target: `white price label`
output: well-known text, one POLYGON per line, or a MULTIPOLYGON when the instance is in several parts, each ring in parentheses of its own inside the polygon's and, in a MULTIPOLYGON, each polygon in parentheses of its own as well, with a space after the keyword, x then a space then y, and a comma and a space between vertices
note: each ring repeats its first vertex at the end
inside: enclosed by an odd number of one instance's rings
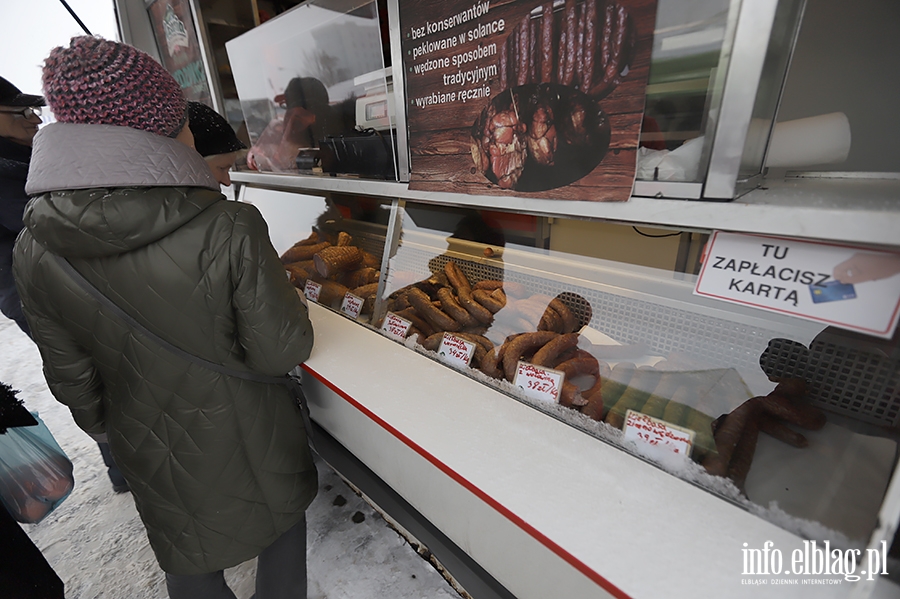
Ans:
POLYGON ((398 316, 392 312, 388 312, 381 327, 381 331, 385 333, 389 337, 401 341, 405 339, 412 324, 411 322, 398 316))
POLYGON ((644 454, 651 458, 660 458, 672 453, 686 456, 690 456, 693 444, 694 431, 676 426, 662 420, 631 410, 627 410, 624 428, 624 439, 634 442, 644 454))
POLYGON ((445 333, 442 337, 441 343, 437 351, 442 360, 449 365, 456 367, 467 367, 469 364, 474 353, 475 344, 449 333, 445 333))
POLYGON ((351 318, 356 319, 359 317, 364 301, 362 298, 351 293, 347 292, 344 297, 341 306, 341 311, 351 318))
POLYGON ((304 290, 306 297, 311 301, 318 302, 320 294, 322 287, 320 284, 313 281, 309 279, 307 279, 304 290))
POLYGON ((513 384, 524 390, 527 396, 534 399, 551 403, 557 403, 563 385, 565 374, 562 372, 534 365, 519 360, 517 367, 513 384))

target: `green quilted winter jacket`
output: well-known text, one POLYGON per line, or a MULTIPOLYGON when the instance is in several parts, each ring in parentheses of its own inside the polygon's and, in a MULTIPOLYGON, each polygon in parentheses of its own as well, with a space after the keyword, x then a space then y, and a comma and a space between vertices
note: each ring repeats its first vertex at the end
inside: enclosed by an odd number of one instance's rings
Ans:
POLYGON ((251 559, 300 520, 317 491, 317 478, 301 416, 285 387, 253 382, 220 374, 173 355, 131 328, 96 302, 61 270, 48 251, 65 256, 88 280, 145 327, 184 350, 229 368, 281 376, 308 357, 314 341, 305 306, 287 279, 260 214, 253 206, 224 199, 202 157, 174 140, 123 127, 53 123, 42 129, 36 138, 27 191, 32 195, 15 249, 14 271, 26 316, 43 358, 45 376, 53 395, 70 409, 77 424, 91 434, 107 433, 112 452, 130 486, 153 549, 164 572, 183 575, 213 572, 251 559))

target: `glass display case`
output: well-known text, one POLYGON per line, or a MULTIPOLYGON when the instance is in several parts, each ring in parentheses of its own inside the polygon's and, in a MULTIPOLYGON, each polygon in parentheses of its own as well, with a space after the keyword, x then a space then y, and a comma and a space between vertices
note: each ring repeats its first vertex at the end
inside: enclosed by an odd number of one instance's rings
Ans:
POLYGON ((706 234, 430 205, 334 194, 272 209, 273 237, 293 283, 315 300, 457 371, 606 443, 622 449, 798 535, 843 548, 866 547, 879 523, 879 511, 896 464, 900 418, 900 358, 896 340, 882 340, 799 319, 719 302, 693 294, 706 234), (639 436, 645 421, 691 438, 681 452, 661 453, 639 436), (532 393, 527 364, 557 376, 550 394, 532 393), (347 296, 359 297, 361 310, 347 312, 347 296), (298 211, 310 213, 285 225, 284 214, 298 211), (462 349, 462 357, 448 358, 454 343, 462 349))

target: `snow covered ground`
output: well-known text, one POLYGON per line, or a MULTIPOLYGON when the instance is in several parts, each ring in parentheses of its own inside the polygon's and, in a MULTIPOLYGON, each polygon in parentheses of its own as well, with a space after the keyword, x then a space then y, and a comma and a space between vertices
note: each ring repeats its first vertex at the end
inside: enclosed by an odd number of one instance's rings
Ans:
MULTIPOLYGON (((0 317, 0 380, 12 386, 29 409, 38 412, 74 465, 75 489, 63 504, 39 524, 24 527, 65 583, 67 599, 166 599, 164 577, 151 550, 130 493, 114 495, 97 445, 75 425, 67 409, 53 399, 43 378, 39 351, 12 321, 0 317)), ((324 463, 319 462, 319 494, 307 512, 309 599, 407 599, 459 599, 459 595, 444 578, 324 463)), ((239 599, 248 599, 254 591, 255 560, 226 571, 226 578, 239 599)))

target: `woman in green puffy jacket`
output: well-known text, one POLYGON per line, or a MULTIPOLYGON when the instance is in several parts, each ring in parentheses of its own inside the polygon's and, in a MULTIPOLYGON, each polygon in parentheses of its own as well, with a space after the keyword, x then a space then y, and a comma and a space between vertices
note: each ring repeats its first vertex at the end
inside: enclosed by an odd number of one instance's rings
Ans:
POLYGON ((92 37, 78 37, 66 48, 56 48, 44 64, 44 95, 58 122, 44 127, 36 138, 26 191, 32 196, 15 250, 14 267, 24 311, 43 358, 45 377, 54 396, 69 407, 78 426, 92 434, 107 433, 112 452, 127 480, 173 599, 233 598, 221 570, 258 556, 257 599, 306 598, 304 511, 317 492, 317 478, 301 416, 286 387, 221 374, 170 353, 102 306, 61 269, 53 254, 65 257, 86 279, 143 326, 184 351, 232 369, 273 376, 285 374, 310 355, 314 336, 305 305, 288 281, 270 240, 265 222, 253 206, 225 200, 205 161, 193 150, 184 97, 176 81, 149 56, 133 47, 92 37))

